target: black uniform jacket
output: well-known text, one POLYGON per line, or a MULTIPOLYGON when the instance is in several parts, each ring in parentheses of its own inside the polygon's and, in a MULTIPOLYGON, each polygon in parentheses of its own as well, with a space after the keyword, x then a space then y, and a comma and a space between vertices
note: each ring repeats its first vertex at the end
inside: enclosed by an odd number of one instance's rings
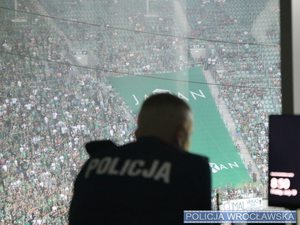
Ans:
POLYGON ((110 141, 95 141, 86 144, 86 149, 90 157, 84 165, 76 179, 74 186, 74 192, 69 213, 69 225, 94 225, 99 224, 108 225, 112 224, 125 225, 133 224, 138 225, 152 225, 156 224, 168 225, 183 224, 183 210, 211 210, 211 175, 207 158, 186 152, 165 143, 156 138, 150 137, 142 137, 135 142, 119 147, 110 141))

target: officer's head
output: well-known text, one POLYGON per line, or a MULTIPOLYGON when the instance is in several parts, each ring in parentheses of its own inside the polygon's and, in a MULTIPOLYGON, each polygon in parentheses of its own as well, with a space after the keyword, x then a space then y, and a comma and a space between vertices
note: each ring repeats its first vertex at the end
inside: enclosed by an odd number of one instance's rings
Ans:
POLYGON ((145 100, 141 108, 138 118, 138 125, 137 129, 135 133, 137 138, 144 136, 151 136, 159 138, 164 141, 170 144, 185 150, 188 150, 190 142, 190 138, 192 129, 192 115, 191 110, 187 103, 181 99, 173 95, 166 93, 162 93, 160 94, 156 94, 151 96, 145 100))

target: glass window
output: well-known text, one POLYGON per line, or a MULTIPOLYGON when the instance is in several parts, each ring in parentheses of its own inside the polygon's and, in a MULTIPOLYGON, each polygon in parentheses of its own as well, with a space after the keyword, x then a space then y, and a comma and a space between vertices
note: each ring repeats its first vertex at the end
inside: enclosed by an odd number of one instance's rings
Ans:
POLYGON ((33 221, 44 224, 55 219, 60 223, 66 223, 68 207, 72 192, 72 183, 80 167, 87 157, 83 143, 97 139, 111 139, 120 144, 134 140, 136 116, 142 100, 152 93, 170 92, 188 101, 194 113, 195 123, 191 152, 205 155, 210 158, 214 186, 213 203, 216 208, 216 192, 220 195, 220 207, 226 209, 237 209, 262 208, 267 192, 268 114, 281 114, 281 94, 279 0, 79 0, 42 0, 38 1, 18 0, 13 1, 1 0, 0 7, 0 140, 1 145, 0 160, 0 194, 1 198, 0 221, 10 225, 14 219, 24 224, 33 221), (236 203, 244 199, 253 199, 244 208, 236 203))

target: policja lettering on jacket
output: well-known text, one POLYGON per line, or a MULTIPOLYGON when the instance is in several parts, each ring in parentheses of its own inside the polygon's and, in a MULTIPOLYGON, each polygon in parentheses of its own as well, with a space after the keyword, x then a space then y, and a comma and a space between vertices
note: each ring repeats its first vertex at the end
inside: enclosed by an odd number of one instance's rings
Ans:
POLYGON ((153 179, 156 181, 162 181, 167 184, 170 183, 170 177, 172 164, 167 161, 161 162, 158 160, 153 160, 149 168, 144 165, 146 164, 145 160, 139 159, 127 159, 121 163, 119 157, 105 157, 103 158, 95 158, 91 159, 89 163, 85 172, 85 177, 87 180, 92 172, 98 175, 111 175, 120 176, 137 177, 139 176, 146 179, 153 179))

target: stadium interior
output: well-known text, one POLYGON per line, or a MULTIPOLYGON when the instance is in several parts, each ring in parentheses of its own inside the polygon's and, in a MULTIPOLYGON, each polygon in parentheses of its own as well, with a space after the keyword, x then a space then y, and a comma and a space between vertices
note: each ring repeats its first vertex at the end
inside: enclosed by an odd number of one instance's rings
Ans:
POLYGON ((0 224, 42 224, 66 224, 69 204, 72 194, 72 184, 79 169, 87 158, 83 143, 98 139, 111 139, 120 145, 133 140, 137 113, 142 100, 152 93, 170 92, 186 100, 191 106, 194 113, 195 123, 191 152, 209 156, 213 179, 212 201, 214 209, 267 209, 268 153, 268 115, 282 113, 280 38, 280 13, 279 0, 66 0, 0 0, 0 146, 0 224))

